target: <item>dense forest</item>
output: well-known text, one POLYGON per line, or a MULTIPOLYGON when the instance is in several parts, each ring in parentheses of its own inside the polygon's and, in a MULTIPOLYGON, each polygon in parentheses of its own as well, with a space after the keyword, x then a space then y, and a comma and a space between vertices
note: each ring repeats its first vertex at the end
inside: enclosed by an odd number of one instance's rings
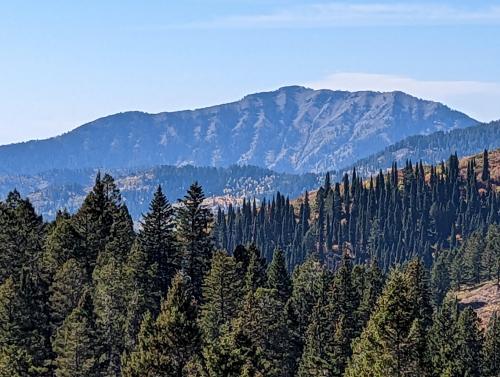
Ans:
POLYGON ((425 135, 413 135, 387 147, 381 151, 359 160, 353 166, 357 166, 359 173, 364 175, 371 174, 381 168, 384 169, 390 167, 393 162, 402 163, 409 159, 426 163, 430 163, 447 159, 449 155, 458 151, 460 156, 466 156, 473 155, 485 148, 489 150, 494 150, 500 147, 500 121, 494 121, 489 123, 484 123, 469 127, 455 129, 448 132, 440 131, 425 135))
POLYGON ((350 376, 498 376, 500 372, 500 313, 493 313, 487 323, 480 322, 473 308, 461 304, 453 293, 464 286, 500 278, 500 254, 499 201, 485 150, 481 172, 477 173, 474 160, 469 161, 466 176, 461 175, 456 154, 437 167, 407 162, 403 169, 394 168, 364 181, 354 172, 335 184, 328 173, 320 190, 294 203, 280 194, 258 205, 255 201, 214 214, 203 205, 204 193, 199 183, 193 183, 183 198, 172 205, 159 186, 136 232, 129 212, 111 175, 97 175, 94 186, 75 215, 62 210, 51 223, 44 222, 27 199, 14 190, 0 206, 0 376, 96 377, 101 376, 229 376, 350 376))

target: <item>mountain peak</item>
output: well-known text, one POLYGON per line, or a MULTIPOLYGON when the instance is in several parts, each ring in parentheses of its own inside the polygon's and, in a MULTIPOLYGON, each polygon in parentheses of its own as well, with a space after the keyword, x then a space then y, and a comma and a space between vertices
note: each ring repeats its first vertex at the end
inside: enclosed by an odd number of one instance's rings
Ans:
POLYGON ((350 164, 408 136, 431 133, 435 131, 466 127, 478 123, 466 115, 435 102, 422 100, 399 91, 383 93, 370 91, 354 92, 310 89, 300 86, 286 86, 270 92, 255 93, 235 102, 195 110, 151 114, 139 112, 125 112, 98 119, 56 138, 0 147, 0 171, 11 173, 34 173, 57 168, 123 168, 165 165, 229 166, 233 164, 254 165, 284 172, 318 172, 341 168, 350 164))

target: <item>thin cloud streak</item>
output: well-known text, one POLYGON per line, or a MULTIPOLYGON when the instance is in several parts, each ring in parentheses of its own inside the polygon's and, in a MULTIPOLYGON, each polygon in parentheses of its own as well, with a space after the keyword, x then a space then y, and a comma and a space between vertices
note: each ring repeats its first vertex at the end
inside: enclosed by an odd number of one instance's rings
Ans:
POLYGON ((441 102, 453 108, 464 112, 481 121, 488 121, 500 119, 500 110, 497 105, 500 101, 500 83, 494 82, 470 81, 466 80, 448 81, 420 80, 403 76, 383 74, 361 73, 335 73, 317 81, 306 83, 304 85, 316 89, 324 89, 357 91, 370 90, 383 92, 396 91, 402 91, 417 97, 441 102))
POLYGON ((486 6, 476 9, 448 5, 404 3, 355 4, 343 2, 336 2, 332 3, 319 3, 287 8, 265 13, 246 15, 232 15, 203 22, 196 22, 180 25, 181 28, 279 28, 284 27, 301 28, 324 27, 377 26, 443 25, 485 24, 500 24, 500 6, 496 5, 486 6))

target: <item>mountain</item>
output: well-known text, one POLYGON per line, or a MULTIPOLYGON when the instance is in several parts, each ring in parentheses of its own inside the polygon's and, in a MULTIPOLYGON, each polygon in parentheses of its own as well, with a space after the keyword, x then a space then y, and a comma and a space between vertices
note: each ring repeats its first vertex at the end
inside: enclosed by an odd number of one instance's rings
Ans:
POLYGON ((8 145, 0 147, 0 173, 32 174, 54 169, 106 168, 106 169, 148 167, 160 165, 185 165, 227 167, 234 164, 252 165, 289 173, 320 172, 345 167, 411 135, 418 135, 476 125, 475 120, 442 104, 416 98, 401 92, 353 92, 310 89, 293 85, 275 91, 249 95, 236 102, 196 110, 150 114, 139 112, 120 113, 96 120, 60 136, 48 139, 8 145))
POLYGON ((472 155, 478 153, 482 150, 486 149, 491 151, 500 148, 500 121, 496 121, 485 124, 481 124, 463 129, 456 129, 449 132, 440 131, 427 135, 419 135, 411 136, 385 148, 381 151, 365 158, 359 160, 346 170, 348 171, 355 167, 359 173, 365 176, 377 173, 379 169, 388 169, 394 161, 401 166, 406 160, 410 160, 414 162, 422 161, 426 164, 434 164, 447 159, 452 153, 457 153, 459 157, 472 155))

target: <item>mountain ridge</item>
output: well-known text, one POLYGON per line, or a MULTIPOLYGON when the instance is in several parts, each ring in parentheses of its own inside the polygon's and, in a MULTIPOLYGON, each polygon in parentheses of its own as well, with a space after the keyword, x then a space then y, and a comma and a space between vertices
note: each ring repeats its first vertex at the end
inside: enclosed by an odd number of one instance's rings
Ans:
POLYGON ((97 119, 61 135, 46 139, 0 146, 0 172, 30 174, 52 169, 97 168, 132 168, 162 165, 185 165, 225 167, 235 164, 260 166, 280 172, 294 173, 319 172, 344 167, 408 136, 470 126, 479 123, 473 119, 440 103, 419 99, 399 91, 391 92, 315 90, 292 85, 274 91, 250 94, 237 101, 198 109, 153 114, 136 111, 118 113, 97 119))

